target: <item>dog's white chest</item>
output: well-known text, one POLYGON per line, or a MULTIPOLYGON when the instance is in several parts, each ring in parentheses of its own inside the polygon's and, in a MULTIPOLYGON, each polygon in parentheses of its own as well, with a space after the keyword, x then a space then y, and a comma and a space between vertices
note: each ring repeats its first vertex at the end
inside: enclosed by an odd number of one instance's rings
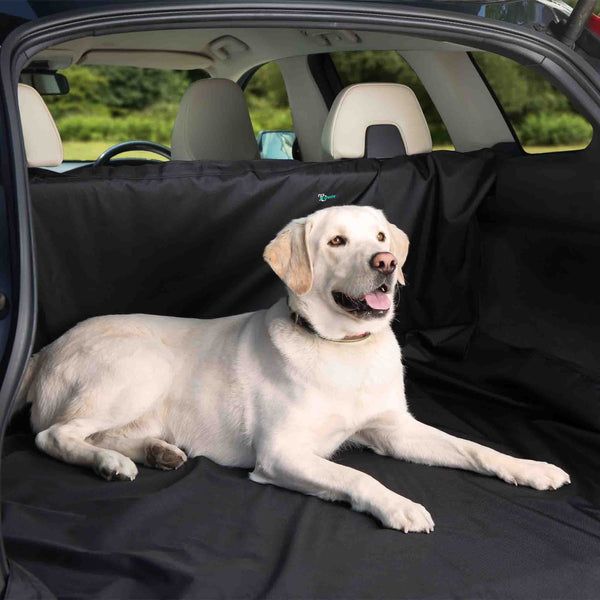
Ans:
POLYGON ((281 429, 302 437, 318 455, 328 456, 372 420, 392 409, 405 410, 400 350, 391 331, 389 336, 383 335, 350 344, 340 344, 306 336, 294 336, 296 345, 291 352, 288 339, 285 344, 285 356, 289 371, 294 376, 288 388, 294 391, 291 397, 281 399, 284 409, 279 414, 282 420, 281 429), (284 407, 289 402, 289 411, 284 407))

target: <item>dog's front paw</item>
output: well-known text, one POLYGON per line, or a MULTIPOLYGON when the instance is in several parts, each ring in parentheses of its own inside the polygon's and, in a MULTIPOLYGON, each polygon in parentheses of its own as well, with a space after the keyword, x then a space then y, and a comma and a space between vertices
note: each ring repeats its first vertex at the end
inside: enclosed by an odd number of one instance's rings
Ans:
POLYGON ((500 478, 514 485, 523 485, 531 487, 538 490, 555 490, 566 484, 570 484, 570 477, 565 471, 554 465, 545 462, 523 459, 513 459, 499 474, 500 478))
POLYGON ((133 481, 137 475, 138 471, 136 466, 131 459, 117 452, 106 450, 99 455, 98 461, 94 468, 97 474, 109 481, 114 480, 126 480, 133 481))
POLYGON ((422 505, 400 497, 394 502, 392 507, 386 511, 381 517, 382 524, 386 527, 402 531, 405 533, 412 532, 420 532, 429 533, 434 530, 434 522, 429 512, 422 505))

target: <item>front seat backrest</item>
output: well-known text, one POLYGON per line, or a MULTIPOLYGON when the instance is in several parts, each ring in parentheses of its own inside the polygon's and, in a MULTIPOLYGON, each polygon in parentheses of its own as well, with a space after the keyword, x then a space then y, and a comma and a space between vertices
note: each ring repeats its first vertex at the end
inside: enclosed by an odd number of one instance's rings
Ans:
POLYGON ((61 138, 53 118, 40 94, 32 87, 25 84, 18 83, 18 101, 28 167, 54 167, 60 165, 63 160, 63 148, 61 138))
POLYGON ((226 79, 204 79, 195 82, 190 85, 183 96, 172 132, 171 147, 173 160, 251 160, 259 158, 259 151, 243 91, 236 83, 226 79))
POLYGON ((405 154, 409 155, 432 152, 432 143, 430 132, 421 107, 412 89, 404 85, 391 83, 361 83, 344 88, 337 96, 331 108, 325 123, 322 136, 322 144, 325 151, 334 159, 349 158, 388 158, 405 154))

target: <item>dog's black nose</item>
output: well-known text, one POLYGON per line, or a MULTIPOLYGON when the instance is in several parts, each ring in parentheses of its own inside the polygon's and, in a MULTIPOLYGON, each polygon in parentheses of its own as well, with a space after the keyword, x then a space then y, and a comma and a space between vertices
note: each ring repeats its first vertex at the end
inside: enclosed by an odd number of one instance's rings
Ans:
POLYGON ((395 257, 392 253, 388 252, 375 253, 372 257, 370 263, 371 267, 385 275, 389 275, 394 272, 397 265, 397 261, 395 257))

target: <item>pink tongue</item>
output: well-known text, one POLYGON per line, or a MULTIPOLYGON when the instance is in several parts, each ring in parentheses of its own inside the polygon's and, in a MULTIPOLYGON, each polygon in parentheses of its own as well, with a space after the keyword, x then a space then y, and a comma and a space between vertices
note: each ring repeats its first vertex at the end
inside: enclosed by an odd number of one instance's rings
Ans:
POLYGON ((366 295, 364 299, 371 308, 381 310, 385 310, 389 309, 391 304, 390 299, 387 295, 377 289, 375 292, 370 293, 366 295))

